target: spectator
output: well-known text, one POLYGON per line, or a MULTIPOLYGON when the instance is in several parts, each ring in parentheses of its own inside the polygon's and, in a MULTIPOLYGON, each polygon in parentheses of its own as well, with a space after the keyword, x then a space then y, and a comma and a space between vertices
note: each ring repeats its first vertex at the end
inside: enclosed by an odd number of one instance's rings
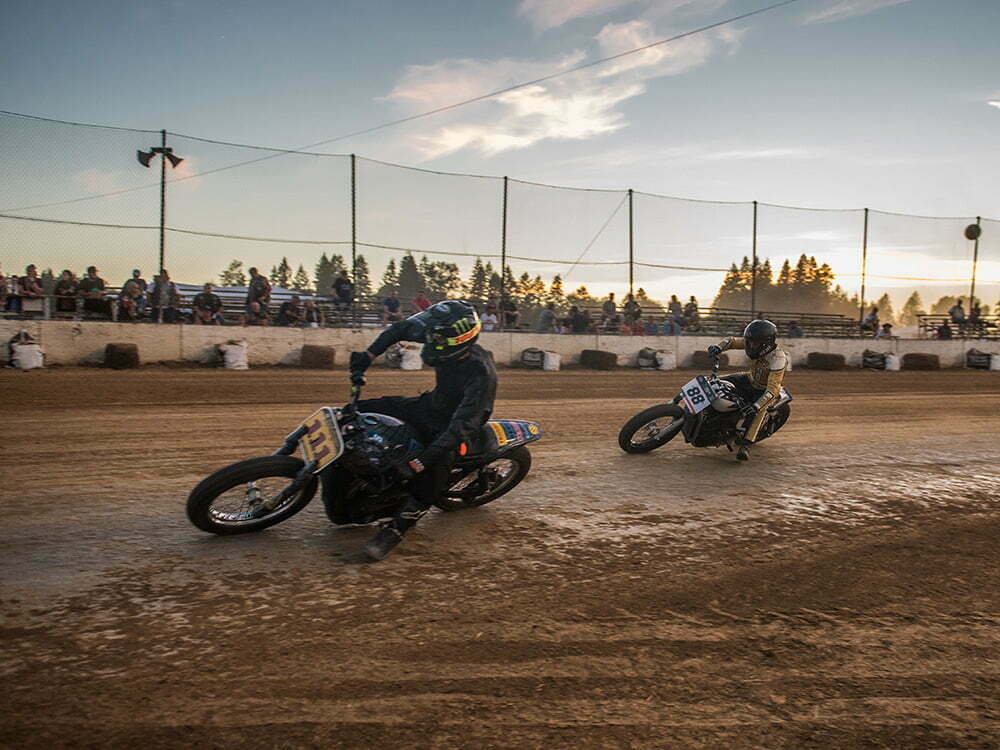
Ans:
POLYGON ((93 265, 86 268, 86 276, 78 282, 77 288, 83 299, 83 308, 85 312, 103 315, 110 319, 112 315, 110 301, 105 298, 104 291, 106 287, 103 279, 98 276, 98 270, 93 265))
POLYGON ((623 313, 626 324, 633 325, 641 318, 642 312, 641 305, 636 301, 631 293, 626 296, 626 301, 623 307, 623 313))
POLYGON ((680 302, 676 295, 671 295, 671 297, 667 307, 669 313, 677 318, 683 318, 683 310, 680 302))
POLYGON ((805 334, 804 329, 802 328, 797 320, 791 320, 788 325, 787 334, 787 338, 803 338, 805 334))
POLYGON ((646 327, 641 318, 639 318, 630 322, 626 320, 623 332, 629 335, 640 336, 646 334, 646 327))
POLYGON ((519 312, 517 307, 512 298, 508 295, 503 295, 500 306, 502 328, 506 329, 517 328, 519 317, 519 312))
POLYGON ((608 316, 602 316, 602 322, 601 329, 607 333, 616 333, 620 332, 623 326, 623 319, 621 314, 615 313, 614 315, 608 316))
POLYGON ((155 277, 149 297, 154 323, 166 323, 171 324, 177 322, 180 297, 176 284, 172 281, 166 269, 161 269, 159 275, 155 277))
POLYGON ((285 327, 300 326, 303 321, 303 312, 299 295, 292 295, 291 299, 281 304, 277 317, 275 321, 275 325, 285 327))
POLYGON ((120 322, 137 322, 140 316, 138 305, 138 299, 141 295, 140 286, 133 280, 128 280, 121 290, 118 297, 118 313, 117 320, 120 322))
POLYGON ((499 306, 497 300, 494 298, 490 298, 486 303, 485 308, 485 313, 490 313, 491 312, 499 318, 499 306))
POLYGON ((338 274, 333 283, 333 287, 334 296, 333 303, 335 308, 339 313, 348 310, 352 305, 354 297, 354 285, 348 274, 347 269, 341 269, 338 274))
POLYGON ((481 318, 481 323, 483 331, 496 331, 499 327, 499 319, 495 311, 491 311, 488 307, 481 318))
POLYGON ((304 304, 303 322, 305 326, 314 328, 323 327, 325 322, 322 311, 313 299, 308 299, 304 304))
POLYGON ((971 306, 969 316, 967 320, 967 325, 969 330, 973 331, 974 334, 981 334, 984 328, 981 316, 981 306, 977 303, 971 306))
POLYGON ((77 303, 76 298, 78 293, 77 282, 73 273, 68 269, 64 269, 56 283, 53 292, 55 299, 55 310, 59 313, 71 313, 75 314, 77 310, 77 303))
POLYGON ((244 317, 243 324, 247 326, 268 326, 270 323, 270 317, 266 306, 257 301, 248 303, 244 317))
POLYGON ((32 264, 26 267, 25 272, 25 276, 21 278, 21 301, 22 311, 33 312, 43 312, 43 299, 45 295, 44 287, 41 280, 38 276, 36 266, 32 264))
POLYGON ((963 298, 958 298, 956 304, 949 309, 948 314, 950 316, 951 322, 960 327, 965 324, 966 318, 963 303, 963 298))
POLYGON ((885 323, 875 336, 876 339, 889 339, 893 338, 892 329, 892 325, 889 323, 885 323))
POLYGON ((205 283, 202 291, 195 296, 192 302, 193 314, 193 320, 194 324, 213 325, 224 325, 222 310, 223 306, 221 298, 213 292, 213 287, 211 283, 205 283))
POLYGON ((20 278, 14 275, 5 278, 0 275, 3 280, 3 287, 2 294, 4 301, 4 311, 9 312, 20 313, 21 309, 20 300, 20 278))
MULTIPOLYGON (((271 296, 271 285, 267 278, 260 274, 256 267, 250 267, 249 272, 251 277, 249 282, 246 301, 247 318, 260 319, 261 315, 269 322, 268 307, 271 296), (257 302, 257 307, 253 311, 250 306, 257 302)), ((267 323, 254 322, 250 325, 266 325, 267 323)))
POLYGON ((651 317, 645 320, 644 327, 644 335, 655 336, 659 334, 658 326, 655 320, 651 317))
POLYGON ((675 314, 669 311, 665 318, 663 333, 667 336, 680 336, 683 332, 683 313, 675 314))
POLYGON ((540 311, 535 323, 534 331, 538 333, 550 333, 555 331, 556 320, 555 307, 554 302, 550 302, 540 311))
POLYGON ((388 297, 383 300, 382 321, 386 325, 403 319, 401 308, 401 302, 398 298, 398 290, 391 289, 388 297))
POLYGON ((601 321, 602 325, 606 326, 609 320, 617 314, 617 306, 614 297, 614 293, 609 293, 608 299, 603 302, 601 307, 602 315, 601 321))
POLYGON ((589 317, 581 312, 577 305, 573 305, 570 309, 567 321, 571 333, 576 334, 581 334, 586 333, 589 327, 589 317))
POLYGON ((597 323, 593 319, 589 310, 585 309, 581 313, 584 321, 585 327, 584 331, 588 333, 597 333, 597 323))
POLYGON ((937 329, 937 339, 952 339, 953 334, 951 329, 947 321, 942 321, 941 325, 937 329))
POLYGON ((699 306, 695 296, 689 296, 689 301, 684 305, 683 312, 684 317, 690 321, 692 319, 697 319, 699 315, 699 306))
POLYGON ((874 335, 879 329, 878 307, 873 306, 868 314, 863 319, 861 328, 862 332, 869 332, 874 335))
POLYGON ((417 314, 426 310, 431 306, 431 302, 427 297, 425 291, 421 290, 411 301, 411 314, 417 314))
POLYGON ((147 307, 148 300, 147 296, 148 284, 141 276, 141 271, 138 269, 133 269, 131 278, 122 285, 123 291, 129 281, 135 282, 139 290, 137 302, 137 307, 140 317, 144 314, 147 307))

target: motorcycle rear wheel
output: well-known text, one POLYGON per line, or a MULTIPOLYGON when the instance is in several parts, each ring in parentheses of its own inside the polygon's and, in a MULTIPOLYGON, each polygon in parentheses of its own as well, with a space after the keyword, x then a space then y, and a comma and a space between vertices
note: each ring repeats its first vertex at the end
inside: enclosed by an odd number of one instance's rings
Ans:
POLYGON ((531 453, 525 446, 518 446, 477 470, 463 476, 452 484, 433 505, 444 511, 451 511, 482 506, 508 493, 522 481, 531 468, 531 453), (482 479, 486 484, 481 493, 468 497, 460 496, 464 488, 482 479))
POLYGON ((626 422, 619 432, 618 440, 620 448, 627 453, 634 454, 646 453, 660 447, 668 442, 682 431, 685 411, 676 404, 669 403, 651 407, 639 413, 626 422))
POLYGON ((301 459, 291 456, 268 456, 245 460, 220 469, 203 480, 192 490, 187 501, 187 515, 192 524, 201 530, 219 535, 230 535, 259 531, 286 520, 300 511, 309 503, 317 489, 317 476, 309 477, 302 488, 270 510, 261 507, 258 495, 265 500, 268 495, 275 495, 292 480, 305 465, 301 459), (240 496, 241 485, 247 485, 240 496))

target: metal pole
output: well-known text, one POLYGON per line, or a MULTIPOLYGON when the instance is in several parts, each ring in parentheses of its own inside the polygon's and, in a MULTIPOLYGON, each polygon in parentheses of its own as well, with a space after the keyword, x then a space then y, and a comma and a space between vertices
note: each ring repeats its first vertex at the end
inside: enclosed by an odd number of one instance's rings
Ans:
MULTIPOLYGON (((977 271, 978 251, 979 240, 978 235, 974 241, 974 254, 972 268, 972 274, 969 305, 970 315, 975 302, 975 291, 977 271)), ((981 221, 981 217, 977 216, 976 219, 976 224, 979 228, 981 221)))
POLYGON ((358 318, 357 299, 357 286, 358 282, 357 271, 357 256, 356 245, 357 241, 356 204, 356 156, 352 153, 350 156, 350 181, 351 203, 351 266, 352 270, 351 275, 354 291, 350 306, 355 325, 357 327, 358 318))
POLYGON ((628 193, 629 221, 628 232, 629 256, 629 273, 628 290, 629 298, 632 298, 634 282, 634 247, 633 214, 633 190, 629 188, 628 193))
POLYGON ((166 139, 166 130, 161 128, 161 180, 160 203, 160 231, 159 254, 159 265, 158 267, 161 271, 165 265, 165 206, 166 202, 165 198, 166 194, 165 189, 166 139))
MULTIPOLYGON (((503 180, 502 209, 501 258, 500 277, 501 281, 500 288, 501 302, 502 304, 506 288, 505 283, 507 232, 508 209, 508 177, 504 175, 503 180)), ((503 313, 501 309, 501 321, 503 321, 503 313)))
POLYGON ((866 287, 867 261, 867 248, 869 220, 869 209, 865 207, 864 212, 862 251, 861 285, 860 294, 859 319, 859 330, 864 320, 864 314, 866 287))
POLYGON ((753 202, 753 219, 752 242, 752 266, 751 289, 751 308, 752 318, 756 318, 756 294, 757 272, 757 233, 758 211, 758 203, 755 199, 753 202))

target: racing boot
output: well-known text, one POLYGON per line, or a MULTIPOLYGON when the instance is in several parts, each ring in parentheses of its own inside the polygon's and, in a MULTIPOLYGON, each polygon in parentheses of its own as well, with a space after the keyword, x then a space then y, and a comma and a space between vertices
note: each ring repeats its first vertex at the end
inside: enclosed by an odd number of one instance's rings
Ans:
POLYGON ((739 461, 748 461, 749 457, 749 453, 752 442, 745 439, 740 440, 740 441, 736 456, 739 461))
POLYGON ((404 503, 393 518, 382 526, 375 536, 366 543, 362 549, 363 553, 370 561, 375 562, 382 560, 398 545, 406 532, 410 530, 425 513, 429 510, 411 498, 404 503))

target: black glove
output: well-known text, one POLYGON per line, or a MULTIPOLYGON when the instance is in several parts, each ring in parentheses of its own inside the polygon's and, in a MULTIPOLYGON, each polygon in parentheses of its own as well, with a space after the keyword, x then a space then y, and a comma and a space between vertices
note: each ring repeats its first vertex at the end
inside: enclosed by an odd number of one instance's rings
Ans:
POLYGON ((756 406, 751 403, 747 403, 740 407, 740 413, 745 419, 750 420, 756 415, 758 410, 756 406))
POLYGON ((396 471, 401 481, 405 482, 411 479, 416 475, 424 471, 426 468, 420 458, 418 457, 396 467, 396 471))
POLYGON ((361 387, 366 384, 366 379, 364 373, 359 371, 352 371, 350 375, 350 381, 352 386, 361 387))
POLYGON ((714 357, 718 357, 722 352, 721 346, 716 345, 712 345, 707 348, 708 354, 714 357))
POLYGON ((371 355, 368 351, 359 351, 350 353, 349 366, 349 370, 353 373, 362 373, 366 371, 370 365, 373 359, 371 355))

